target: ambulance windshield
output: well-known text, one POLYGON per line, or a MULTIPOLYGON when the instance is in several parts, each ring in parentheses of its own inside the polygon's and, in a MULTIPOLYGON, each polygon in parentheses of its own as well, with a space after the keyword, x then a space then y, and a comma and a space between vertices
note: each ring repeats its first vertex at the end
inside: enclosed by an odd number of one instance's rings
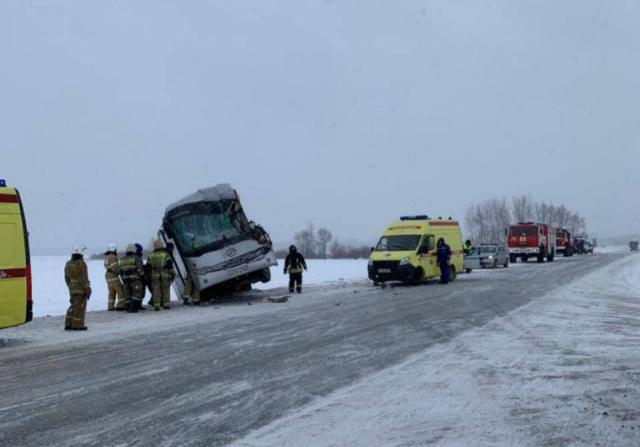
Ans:
POLYGON ((167 223, 182 254, 189 257, 199 256, 207 252, 218 250, 228 246, 251 238, 247 220, 241 208, 234 211, 234 200, 223 200, 222 201, 193 203, 181 206, 169 212, 167 223))
POLYGON ((375 250, 376 251, 415 251, 422 236, 418 235, 396 235, 394 236, 383 236, 380 240, 375 250))

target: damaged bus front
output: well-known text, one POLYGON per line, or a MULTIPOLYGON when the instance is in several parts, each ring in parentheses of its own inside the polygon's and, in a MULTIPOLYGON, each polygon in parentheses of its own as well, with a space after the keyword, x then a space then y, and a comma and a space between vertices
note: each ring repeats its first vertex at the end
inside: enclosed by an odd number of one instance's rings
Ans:
POLYGON ((270 282, 270 267, 278 264, 267 232, 247 219, 236 191, 228 183, 217 186, 199 190, 167 208, 159 235, 168 247, 173 258, 177 275, 174 285, 180 297, 183 291, 189 274, 201 292, 203 299, 221 293, 250 288, 253 282, 270 282))

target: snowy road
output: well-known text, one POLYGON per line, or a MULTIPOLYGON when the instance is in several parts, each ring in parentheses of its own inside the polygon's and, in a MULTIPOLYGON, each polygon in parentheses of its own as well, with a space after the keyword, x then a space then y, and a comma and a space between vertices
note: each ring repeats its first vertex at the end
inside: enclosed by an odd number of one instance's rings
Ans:
MULTIPOLYGON (((610 254, 559 260, 551 264, 518 265, 508 269, 464 275, 455 284, 375 289, 363 283, 312 288, 285 304, 269 304, 266 299, 283 291, 255 292, 238 302, 199 309, 178 307, 169 312, 128 315, 100 312, 88 315, 89 333, 64 333, 60 316, 40 319, 26 326, 2 332, 5 347, 0 348, 0 444, 27 446, 54 445, 223 445, 236 441, 243 445, 358 445, 405 445, 419 445, 444 439, 435 433, 407 433, 408 438, 350 437, 346 430, 362 431, 368 419, 354 417, 354 425, 336 431, 305 427, 305 419, 312 420, 315 412, 326 414, 320 421, 341 422, 328 415, 332 408, 358 416, 357 403, 328 396, 363 383, 372 389, 352 391, 359 401, 389 390, 394 381, 379 376, 417 356, 430 356, 429 367, 450 372, 439 380, 452 380, 465 369, 464 364, 453 360, 447 346, 475 330, 485 330, 491 352, 492 323, 525 306, 549 298, 547 283, 556 289, 619 262, 623 255, 610 254), (445 358, 451 367, 437 363, 445 358)), ((496 445, 495 438, 473 445, 496 445)), ((426 374, 432 373, 426 365, 421 366, 426 374)), ((558 438, 548 432, 548 441, 558 438)), ((411 389, 397 390, 411 395, 411 389)), ((450 445, 466 445, 458 440, 450 445)), ((522 332, 536 338, 520 326, 522 332)))

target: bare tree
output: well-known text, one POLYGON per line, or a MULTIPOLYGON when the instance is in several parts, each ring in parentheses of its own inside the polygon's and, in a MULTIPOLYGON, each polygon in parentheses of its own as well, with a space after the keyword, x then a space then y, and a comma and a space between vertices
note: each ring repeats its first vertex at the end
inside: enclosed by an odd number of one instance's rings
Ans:
POLYGON ((527 195, 523 195, 512 198, 512 210, 513 218, 515 222, 528 222, 534 220, 534 211, 535 207, 533 199, 527 195))
POLYGON ((315 228, 313 224, 309 222, 307 228, 295 234, 294 238, 299 249, 302 254, 307 257, 312 258, 316 256, 316 248, 317 244, 315 232, 315 228))
POLYGON ((327 250, 329 242, 332 240, 332 233, 328 229, 324 228, 320 228, 317 232, 317 240, 320 252, 319 251, 319 255, 323 258, 327 258, 327 250))
POLYGON ((347 258, 349 250, 347 246, 343 244, 336 238, 331 245, 330 252, 331 258, 340 259, 347 258))
POLYGON ((476 243, 499 243, 503 240, 505 228, 508 228, 511 222, 511 214, 505 198, 500 199, 489 199, 477 204, 472 204, 467 210, 465 217, 465 222, 470 238, 476 243))

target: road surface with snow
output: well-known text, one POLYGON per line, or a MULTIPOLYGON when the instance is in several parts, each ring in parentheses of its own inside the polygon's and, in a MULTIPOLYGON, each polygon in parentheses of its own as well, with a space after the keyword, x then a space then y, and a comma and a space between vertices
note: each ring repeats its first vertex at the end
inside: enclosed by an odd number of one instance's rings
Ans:
POLYGON ((640 272, 640 257, 611 254, 571 258, 462 275, 453 284, 376 289, 363 282, 316 286, 282 304, 269 303, 266 298, 283 296, 284 290, 256 291, 231 301, 197 309, 175 306, 173 310, 132 315, 102 312, 88 314, 89 333, 64 333, 61 317, 47 317, 2 333, 0 376, 0 444, 28 446, 53 445, 251 445, 445 445, 568 445, 574 440, 591 445, 638 445, 639 417, 637 333, 628 329, 638 330, 637 300, 619 282, 640 272), (631 258, 637 270, 624 272, 631 258))

